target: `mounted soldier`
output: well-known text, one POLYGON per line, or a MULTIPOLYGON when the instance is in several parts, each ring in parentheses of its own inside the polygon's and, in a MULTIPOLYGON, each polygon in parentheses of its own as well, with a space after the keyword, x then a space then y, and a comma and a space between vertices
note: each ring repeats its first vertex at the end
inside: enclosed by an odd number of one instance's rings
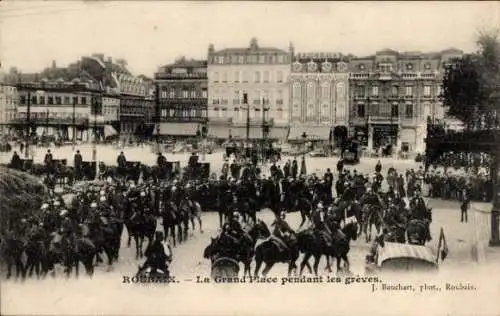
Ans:
POLYGON ((289 225, 286 221, 286 213, 281 212, 280 216, 270 225, 275 227, 271 236, 271 239, 277 242, 277 244, 281 247, 284 252, 289 253, 291 249, 295 247, 296 238, 295 237, 296 233, 289 225))

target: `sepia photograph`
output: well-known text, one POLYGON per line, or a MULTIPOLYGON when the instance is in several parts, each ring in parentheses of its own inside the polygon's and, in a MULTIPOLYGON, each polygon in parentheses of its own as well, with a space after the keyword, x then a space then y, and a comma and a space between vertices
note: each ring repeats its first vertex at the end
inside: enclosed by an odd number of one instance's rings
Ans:
POLYGON ((500 201, 500 1, 203 1, 9 0, 0 2, 0 315, 437 315, 500 315, 500 201))

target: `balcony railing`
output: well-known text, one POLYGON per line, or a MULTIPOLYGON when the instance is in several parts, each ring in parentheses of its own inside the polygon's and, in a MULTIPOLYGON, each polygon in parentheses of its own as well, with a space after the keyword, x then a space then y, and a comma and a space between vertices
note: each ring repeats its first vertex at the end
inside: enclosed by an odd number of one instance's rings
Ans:
POLYGON ((389 81, 387 80, 392 80, 392 76, 391 73, 387 72, 383 72, 379 73, 378 79, 380 80, 389 81))

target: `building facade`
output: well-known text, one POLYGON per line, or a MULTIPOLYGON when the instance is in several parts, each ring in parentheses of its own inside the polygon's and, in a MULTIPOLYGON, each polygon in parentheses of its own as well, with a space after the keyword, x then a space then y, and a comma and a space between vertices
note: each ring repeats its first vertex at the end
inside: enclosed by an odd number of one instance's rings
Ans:
POLYGON ((155 82, 159 91, 160 115, 159 132, 161 136, 178 136, 185 137, 204 136, 207 132, 207 111, 208 91, 207 60, 189 60, 183 57, 171 64, 160 67, 155 75, 155 82))
POLYGON ((291 65, 290 82, 290 133, 288 139, 292 141, 303 139, 323 141, 339 141, 348 137, 349 109, 349 78, 347 58, 338 53, 296 53, 291 65))
POLYGON ((16 87, 8 84, 0 83, 0 131, 1 135, 5 135, 9 134, 10 130, 10 126, 11 122, 15 119, 17 114, 18 100, 18 95, 16 87))
POLYGON ((120 93, 120 107, 119 111, 120 115, 120 134, 123 139, 132 139, 137 137, 141 138, 147 134, 146 127, 146 108, 150 106, 151 100, 145 100, 149 93, 147 85, 141 78, 133 76, 127 73, 121 73, 116 75, 118 82, 118 86, 120 93))
POLYGON ((434 120, 444 118, 445 110, 442 105, 442 83, 445 67, 451 59, 462 56, 463 52, 455 49, 451 49, 437 53, 406 52, 402 53, 392 50, 385 50, 377 52, 373 56, 352 59, 349 65, 350 79, 350 133, 361 140, 370 150, 379 148, 387 144, 395 145, 397 151, 423 152, 425 148, 424 140, 426 131, 427 118, 434 120))
POLYGON ((66 82, 61 80, 53 81, 43 80, 39 82, 29 83, 20 83, 16 85, 19 97, 19 102, 16 119, 10 124, 18 130, 20 134, 34 136, 51 136, 62 141, 79 140, 85 141, 92 139, 92 130, 91 119, 93 111, 93 101, 99 96, 99 85, 92 81, 82 82, 76 79, 71 82, 66 82))
POLYGON ((247 130, 245 126, 250 125, 248 138, 255 139, 267 138, 279 140, 285 139, 288 131, 289 117, 289 89, 288 80, 290 72, 290 64, 293 47, 288 51, 276 48, 260 47, 257 42, 254 37, 247 48, 228 48, 216 51, 213 45, 208 46, 208 118, 209 124, 208 133, 209 137, 225 139, 229 138, 238 139, 246 139, 247 130), (242 103, 246 94, 248 106, 242 103))

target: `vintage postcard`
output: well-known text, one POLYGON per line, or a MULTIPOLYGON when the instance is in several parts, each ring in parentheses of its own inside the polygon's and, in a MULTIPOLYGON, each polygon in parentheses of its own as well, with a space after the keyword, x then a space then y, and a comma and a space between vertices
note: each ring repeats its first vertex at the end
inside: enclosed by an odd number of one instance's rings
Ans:
POLYGON ((491 315, 500 315, 500 171, 500 2, 435 2, 124 1, 9 1, 0 2, 0 314, 5 315, 491 315))

